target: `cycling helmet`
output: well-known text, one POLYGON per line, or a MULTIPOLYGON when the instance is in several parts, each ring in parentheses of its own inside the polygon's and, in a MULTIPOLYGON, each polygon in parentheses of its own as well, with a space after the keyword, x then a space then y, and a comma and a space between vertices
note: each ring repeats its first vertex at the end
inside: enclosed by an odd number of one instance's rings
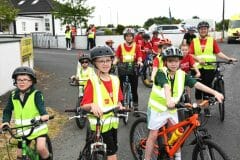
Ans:
POLYGON ((198 27, 197 25, 198 30, 203 27, 205 27, 209 28, 209 23, 205 21, 201 21, 200 23, 199 21, 198 27))
POLYGON ((89 54, 83 53, 79 53, 79 62, 80 62, 85 59, 89 60, 90 62, 90 58, 89 54))
POLYGON ((110 56, 112 59, 114 56, 113 52, 110 47, 106 46, 97 46, 93 48, 90 50, 90 52, 91 60, 93 61, 95 59, 101 57, 110 56))
POLYGON ((196 28, 194 26, 190 26, 189 28, 188 26, 188 31, 195 31, 196 28))
POLYGON ((143 34, 142 38, 145 40, 149 40, 150 39, 150 35, 145 33, 146 34, 143 34))
POLYGON ((143 28, 139 28, 138 31, 138 33, 145 33, 145 29, 143 28))
POLYGON ((153 30, 152 34, 159 34, 159 31, 157 30, 153 30))
POLYGON ((165 60, 169 57, 179 57, 181 60, 183 57, 183 55, 180 49, 173 46, 169 47, 167 47, 164 51, 163 49, 162 57, 163 55, 163 60, 165 60))
POLYGON ((133 28, 125 28, 123 32, 124 38, 125 40, 126 35, 130 34, 131 35, 134 37, 135 32, 133 28))
POLYGON ((34 70, 28 67, 22 66, 23 67, 19 67, 15 69, 12 75, 12 80, 13 78, 15 82, 14 83, 16 82, 16 79, 18 75, 25 75, 25 74, 30 76, 33 82, 34 83, 38 82, 37 81, 35 72, 33 71, 34 70))

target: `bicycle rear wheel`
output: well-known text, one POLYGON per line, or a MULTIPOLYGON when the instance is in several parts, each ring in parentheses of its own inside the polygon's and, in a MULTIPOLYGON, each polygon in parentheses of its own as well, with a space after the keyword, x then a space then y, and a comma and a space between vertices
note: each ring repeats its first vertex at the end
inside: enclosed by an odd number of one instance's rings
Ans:
POLYGON ((192 160, 230 160, 230 159, 226 153, 215 143, 209 140, 204 140, 203 142, 203 146, 201 146, 197 144, 194 148, 192 156, 192 160))
MULTIPOLYGON (((128 108, 126 109, 132 108, 132 103, 131 94, 130 85, 124 85, 123 89, 124 97, 124 107, 128 108)), ((127 125, 129 117, 128 118, 129 114, 128 112, 124 113, 127 115, 121 119, 123 119, 123 123, 126 125, 127 125)))
MULTIPOLYGON (((224 95, 225 98, 225 96, 224 81, 222 80, 218 80, 217 82, 216 80, 215 89, 224 95)), ((222 103, 219 103, 219 109, 220 121, 223 122, 225 118, 225 106, 224 99, 222 103)))
POLYGON ((95 152, 92 152, 90 160, 107 160, 107 156, 105 152, 93 151, 95 152))

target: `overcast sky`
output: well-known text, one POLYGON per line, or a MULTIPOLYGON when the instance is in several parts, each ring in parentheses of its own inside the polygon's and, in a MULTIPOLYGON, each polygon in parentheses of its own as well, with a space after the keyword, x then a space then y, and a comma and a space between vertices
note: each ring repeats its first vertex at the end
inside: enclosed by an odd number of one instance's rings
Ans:
MULTIPOLYGON (((164 16, 169 17, 169 7, 170 5, 171 13, 172 17, 183 19, 187 19, 193 16, 197 16, 201 18, 212 19, 218 22, 222 19, 223 0, 87 0, 87 4, 90 6, 95 6, 95 11, 92 15, 93 17, 89 19, 89 23, 92 23, 96 25, 106 25, 112 23, 116 26, 116 23, 126 25, 132 25, 136 24, 142 26, 147 19, 155 17, 164 16)), ((232 15, 240 12, 240 0, 225 0, 225 18, 228 19, 232 15)))

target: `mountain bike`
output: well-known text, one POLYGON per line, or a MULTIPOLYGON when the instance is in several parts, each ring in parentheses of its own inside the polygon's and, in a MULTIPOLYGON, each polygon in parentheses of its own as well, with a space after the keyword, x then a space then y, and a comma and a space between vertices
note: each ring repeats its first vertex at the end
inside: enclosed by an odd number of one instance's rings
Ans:
POLYGON ((85 82, 88 80, 80 80, 74 79, 72 80, 68 83, 72 86, 76 86, 79 87, 78 97, 77 99, 76 106, 76 110, 75 115, 79 117, 80 118, 76 118, 75 121, 79 129, 83 129, 85 127, 86 123, 86 117, 81 115, 83 114, 83 112, 80 107, 79 107, 83 97, 84 89, 84 85, 81 85, 81 82, 85 82))
POLYGON ((153 67, 153 60, 156 55, 152 53, 148 53, 146 58, 143 64, 143 66, 141 70, 141 78, 143 83, 146 87, 151 88, 153 84, 152 79, 151 81, 151 76, 153 68, 152 65, 153 67))
MULTIPOLYGON (((31 120, 31 124, 18 127, 15 127, 11 128, 8 126, 4 126, 1 132, 4 133, 7 131, 11 136, 12 137, 17 140, 22 141, 22 160, 39 160, 41 159, 36 147, 36 140, 34 146, 30 145, 27 145, 27 141, 28 141, 27 137, 28 137, 33 133, 34 129, 36 129, 42 124, 47 122, 45 121, 33 119, 31 120), (22 131, 23 128, 27 128, 25 127, 30 127, 30 128, 27 134, 23 134, 26 133, 22 131), (22 133, 20 136, 19 132, 22 133)), ((48 135, 46 135, 46 146, 49 152, 51 159, 52 160, 53 160, 53 153, 51 141, 48 135)), ((50 116, 49 119, 50 120, 54 118, 54 116, 50 116)), ((10 138, 9 140, 9 144, 13 144, 10 142, 11 140, 10 138)), ((7 155, 9 155, 9 159, 11 159, 10 154, 7 155)))
MULTIPOLYGON (((233 64, 233 61, 217 61, 215 62, 206 62, 206 65, 215 65, 216 67, 215 72, 215 76, 212 83, 212 88, 223 94, 225 98, 225 91, 223 75, 222 73, 225 69, 223 65, 229 64, 233 64)), ((223 122, 225 118, 225 105, 224 101, 225 101, 224 99, 222 103, 219 103, 219 109, 220 121, 223 122)))
MULTIPOLYGON (((221 147, 211 140, 211 136, 208 132, 206 128, 201 125, 198 119, 199 112, 201 111, 201 107, 205 106, 212 105, 211 103, 215 103, 216 100, 209 99, 204 101, 198 105, 195 102, 194 104, 186 103, 179 104, 181 110, 185 111, 185 116, 184 120, 170 127, 163 126, 158 132, 158 136, 157 141, 154 146, 153 154, 151 160, 172 160, 176 159, 175 154, 189 137, 193 133, 195 137, 190 144, 194 146, 192 153, 192 160, 231 160, 221 147), (168 139, 168 134, 173 133, 177 128, 184 128, 184 132, 176 141, 176 142, 171 145, 168 143, 169 137, 168 139)), ((146 143, 148 135, 147 122, 147 118, 143 117, 136 120, 133 124, 130 131, 130 143, 131 151, 133 155, 135 160, 143 160, 145 155, 146 143)))
MULTIPOLYGON (((96 129, 96 131, 91 131, 89 127, 87 128, 86 141, 86 142, 83 148, 80 152, 78 159, 79 160, 107 160, 107 147, 105 143, 104 144, 103 139, 101 135, 102 126, 104 123, 105 122, 101 120, 101 118, 94 116, 92 112, 88 111, 84 111, 88 114, 97 118, 96 129)), ((129 112, 131 110, 126 109, 122 110, 120 110, 117 108, 113 108, 103 113, 103 114, 107 114, 112 112, 113 114, 108 115, 110 116, 121 117, 126 116, 125 112, 129 112)), ((65 112, 76 112, 76 109, 66 109, 65 112)), ((77 118, 79 117, 74 116, 72 117, 68 118, 70 119, 77 118)), ((84 115, 84 116, 88 117, 85 115, 84 115)))

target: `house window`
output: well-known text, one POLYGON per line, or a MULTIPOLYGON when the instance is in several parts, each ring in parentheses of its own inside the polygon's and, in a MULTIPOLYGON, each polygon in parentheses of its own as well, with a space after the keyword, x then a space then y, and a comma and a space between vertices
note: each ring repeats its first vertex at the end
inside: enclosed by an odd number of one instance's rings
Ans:
POLYGON ((38 31, 39 25, 38 23, 35 23, 35 31, 38 31))
POLYGON ((45 19, 45 29, 46 31, 50 31, 50 24, 49 19, 45 19))
POLYGON ((22 31, 26 31, 26 22, 22 22, 22 31))

